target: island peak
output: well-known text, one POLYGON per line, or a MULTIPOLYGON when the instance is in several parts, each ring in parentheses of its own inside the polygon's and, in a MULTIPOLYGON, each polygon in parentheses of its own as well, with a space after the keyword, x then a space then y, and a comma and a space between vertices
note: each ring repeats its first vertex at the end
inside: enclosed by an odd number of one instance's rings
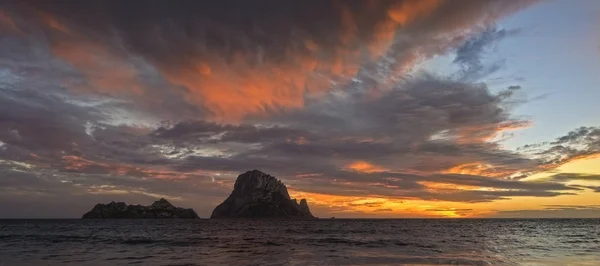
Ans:
POLYGON ((275 177, 258 170, 252 170, 239 175, 235 183, 233 191, 228 198, 214 209, 211 218, 287 218, 310 219, 314 218, 310 211, 306 200, 302 199, 299 204, 296 199, 291 199, 285 185, 275 177))

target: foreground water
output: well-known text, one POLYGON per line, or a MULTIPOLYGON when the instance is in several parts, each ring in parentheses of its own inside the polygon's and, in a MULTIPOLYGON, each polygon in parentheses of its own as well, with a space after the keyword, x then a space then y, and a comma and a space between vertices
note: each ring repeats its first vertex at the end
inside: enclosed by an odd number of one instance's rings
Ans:
POLYGON ((0 220, 0 265, 127 265, 131 264, 150 265, 402 265, 596 265, 600 262, 600 219, 546 220, 411 220, 329 220, 307 221, 245 221, 223 220, 0 220))

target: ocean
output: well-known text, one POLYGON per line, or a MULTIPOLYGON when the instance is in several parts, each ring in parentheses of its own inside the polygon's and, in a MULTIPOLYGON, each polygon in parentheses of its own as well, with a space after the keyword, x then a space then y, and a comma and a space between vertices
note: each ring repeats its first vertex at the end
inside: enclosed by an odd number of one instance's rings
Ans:
POLYGON ((600 265, 600 219, 536 219, 526 220, 504 219, 422 219, 366 220, 324 219, 312 221, 240 220, 201 220, 0 220, 0 265, 257 265, 600 265))

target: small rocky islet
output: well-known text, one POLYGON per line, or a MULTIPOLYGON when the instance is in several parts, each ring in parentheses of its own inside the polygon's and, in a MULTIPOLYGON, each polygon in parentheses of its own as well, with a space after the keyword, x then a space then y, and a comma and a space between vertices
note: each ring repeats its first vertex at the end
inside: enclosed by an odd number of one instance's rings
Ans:
POLYGON ((155 201, 151 206, 133 205, 128 205, 123 202, 111 202, 107 204, 98 204, 91 210, 82 216, 83 219, 200 219, 196 212, 192 209, 179 208, 174 206, 164 198, 159 199, 161 200, 155 201))
MULTIPOLYGON (((239 175, 235 183, 233 191, 225 201, 217 206, 212 212, 211 219, 225 219, 240 218, 253 219, 257 218, 290 219, 316 219, 312 214, 305 199, 299 201, 290 198, 287 188, 281 181, 270 175, 257 170, 252 170, 239 175)), ((91 210, 83 215, 82 219, 198 219, 199 217, 193 209, 187 209, 176 207, 163 198, 149 206, 135 205, 128 205, 123 202, 113 202, 106 204, 98 204, 91 210)))

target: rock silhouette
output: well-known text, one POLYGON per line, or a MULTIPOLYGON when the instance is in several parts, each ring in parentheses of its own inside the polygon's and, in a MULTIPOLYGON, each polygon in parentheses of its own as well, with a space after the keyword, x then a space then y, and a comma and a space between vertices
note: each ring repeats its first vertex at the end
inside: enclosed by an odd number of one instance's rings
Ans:
POLYGON ((257 170, 252 170, 238 176, 234 186, 234 189, 228 198, 214 209, 210 218, 282 218, 305 219, 312 219, 316 218, 311 214, 306 199, 302 199, 299 204, 295 199, 291 199, 285 185, 274 177, 257 170))
POLYGON ((82 219, 162 219, 198 219, 199 217, 193 209, 186 209, 173 206, 170 202, 163 198, 160 199, 149 206, 135 205, 128 205, 123 202, 113 202, 106 204, 98 204, 91 210, 83 215, 82 219))

